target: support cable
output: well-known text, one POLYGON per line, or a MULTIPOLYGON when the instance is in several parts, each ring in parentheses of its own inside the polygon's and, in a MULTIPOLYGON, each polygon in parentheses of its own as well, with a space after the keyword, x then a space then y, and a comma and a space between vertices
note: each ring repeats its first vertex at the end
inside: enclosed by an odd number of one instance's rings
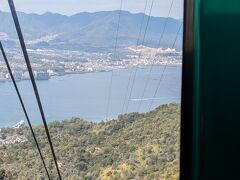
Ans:
MULTIPOLYGON (((120 23, 121 19, 122 9, 123 4, 123 0, 119 0, 121 1, 120 4, 120 8, 118 16, 117 27, 116 37, 115 42, 114 51, 114 55, 113 60, 116 60, 116 54, 118 42, 119 34, 120 23)), ((112 88, 113 74, 113 70, 111 71, 110 80, 108 92, 107 106, 106 119, 107 120, 109 116, 110 106, 110 101, 112 92, 112 88)))
POLYGON ((37 86, 35 81, 33 72, 29 58, 23 36, 19 22, 15 7, 13 1, 14 0, 8 0, 9 5, 11 12, 15 25, 19 39, 23 53, 27 67, 30 77, 31 81, 34 91, 37 101, 39 109, 42 119, 46 133, 47 137, 50 147, 53 157, 56 168, 58 175, 59 179, 62 180, 62 179, 57 161, 56 155, 55 154, 54 149, 49 131, 47 123, 44 112, 41 101, 37 86))
MULTIPOLYGON (((167 63, 166 63, 161 74, 160 78, 158 82, 157 87, 154 93, 154 95, 150 103, 148 111, 150 111, 152 107, 154 100, 161 85, 164 75, 165 72, 167 68, 167 63)), ((172 50, 175 46, 176 42, 178 38, 178 36, 181 30, 183 23, 181 23, 181 24, 176 35, 174 42, 172 46, 172 50)))
POLYGON ((43 157, 40 147, 37 141, 36 135, 35 134, 31 123, 27 112, 22 98, 19 90, 14 77, 10 66, 7 58, 3 47, 1 41, 0 42, 0 48, 5 62, 9 73, 15 89, 19 100, 25 116, 27 120, 29 126, 36 145, 41 159, 45 170, 49 180, 50 180, 50 176, 46 166, 46 164, 43 157))
MULTIPOLYGON (((163 39, 166 29, 169 19, 172 9, 174 2, 174 0, 172 0, 168 13, 167 18, 166 18, 163 26, 163 30, 161 34, 160 38, 157 45, 157 49, 158 47, 159 49, 162 42, 162 38, 163 39)), ((140 98, 140 99, 144 99, 143 98, 147 89, 148 83, 149 85, 150 77, 150 76, 152 72, 154 64, 154 62, 156 59, 156 55, 155 55, 151 66, 148 74, 147 81, 146 81, 142 95, 140 98)), ((138 106, 137 111, 138 113, 142 104, 142 102, 141 100, 138 106)))
MULTIPOLYGON (((138 36, 136 45, 136 49, 138 49, 138 47, 141 36, 143 28, 143 25, 145 17, 147 7, 148 1, 148 0, 145 1, 144 11, 142 15, 141 24, 140 23, 140 28, 138 36)), ((131 71, 128 79, 128 82, 126 90, 123 101, 123 105, 122 107, 121 114, 125 113, 124 112, 124 108, 127 100, 127 96, 130 85, 131 79, 133 73, 132 69, 131 71)))
MULTIPOLYGON (((133 80, 132 85, 130 89, 130 93, 129 97, 127 101, 126 109, 126 113, 127 113, 131 97, 132 97, 133 88, 135 84, 136 77, 138 69, 138 65, 136 68, 135 66, 135 70, 133 74, 133 80)), ((147 23, 144 33, 143 39, 141 44, 144 45, 147 32, 150 20, 153 7, 153 5, 155 1, 156 0, 152 0, 149 14, 148 15, 147 23)), ((138 57, 138 61, 139 61, 142 55, 140 51, 139 53, 138 57)))

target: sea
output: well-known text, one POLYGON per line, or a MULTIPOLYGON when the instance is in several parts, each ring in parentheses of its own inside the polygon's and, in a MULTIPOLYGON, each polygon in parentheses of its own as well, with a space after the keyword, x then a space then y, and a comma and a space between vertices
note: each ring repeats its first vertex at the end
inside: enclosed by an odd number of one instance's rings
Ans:
MULTIPOLYGON (((46 117, 48 122, 59 120, 64 120, 76 117, 82 118, 89 121, 99 122, 105 120, 116 118, 121 114, 132 112, 147 112, 163 104, 174 103, 180 103, 181 99, 181 76, 182 66, 168 66, 164 71, 164 66, 154 66, 150 74, 150 66, 136 68, 136 67, 124 69, 117 69, 110 72, 98 72, 79 74, 74 74, 62 76, 55 76, 46 81, 37 81, 39 92, 46 117), (133 77, 136 70, 135 81, 133 77)), ((0 85, 0 127, 11 127, 21 120, 26 121, 16 93, 14 88, 12 82, 2 82, 0 85)), ((42 124, 41 118, 35 97, 30 81, 19 81, 18 85, 31 121, 34 125, 42 124)))

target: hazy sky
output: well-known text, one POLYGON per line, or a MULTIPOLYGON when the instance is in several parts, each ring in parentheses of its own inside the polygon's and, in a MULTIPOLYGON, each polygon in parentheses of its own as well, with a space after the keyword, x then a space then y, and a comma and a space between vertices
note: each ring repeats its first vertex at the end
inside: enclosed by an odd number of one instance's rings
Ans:
MULTIPOLYGON (((120 5, 120 0, 14 0, 17 11, 27 12, 28 13, 36 13, 41 14, 47 11, 68 15, 71 15, 76 13, 85 11, 90 12, 103 11, 114 10, 119 9, 120 5)), ((170 5, 173 0, 155 0, 154 7, 152 13, 153 16, 167 16, 170 5)), ((123 9, 132 12, 143 12, 144 8, 145 0, 123 0, 123 9)), ((183 10, 183 0, 174 0, 174 3, 170 17, 178 18, 178 19, 182 18, 183 10)), ((0 0, 0 11, 9 11, 9 6, 8 8, 7 0, 0 0)), ((149 8, 152 0, 148 0, 149 8)))

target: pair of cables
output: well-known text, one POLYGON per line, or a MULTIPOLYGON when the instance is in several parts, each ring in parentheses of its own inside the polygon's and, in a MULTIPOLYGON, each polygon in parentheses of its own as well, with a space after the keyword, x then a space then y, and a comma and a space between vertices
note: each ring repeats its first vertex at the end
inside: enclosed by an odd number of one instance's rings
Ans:
MULTIPOLYGON (((34 92, 37 100, 39 110, 41 115, 45 130, 52 154, 56 168, 58 175, 59 179, 62 180, 59 167, 57 161, 53 145, 49 131, 49 130, 45 116, 45 115, 41 101, 37 86, 35 81, 33 72, 29 57, 27 51, 20 25, 16 11, 13 1, 14 0, 8 0, 9 5, 13 19, 18 36, 22 50, 29 74, 34 92)), ((26 118, 38 150, 41 159, 45 170, 48 177, 50 180, 50 176, 45 162, 39 145, 31 123, 27 112, 21 95, 16 82, 10 66, 5 52, 1 42, 0 41, 0 46, 2 54, 8 70, 16 91, 21 105, 26 118)))
MULTIPOLYGON (((175 0, 172 0, 171 3, 170 8, 169 8, 167 17, 164 22, 163 29, 161 33, 160 38, 157 45, 157 48, 160 48, 167 26, 169 19, 174 3, 175 0)), ((144 86, 143 92, 140 98, 141 99, 143 99, 144 96, 148 86, 150 80, 150 76, 152 72, 155 60, 156 60, 158 53, 156 53, 156 55, 154 57, 149 71, 148 74, 147 80, 144 86)), ((182 25, 181 25, 178 30, 176 38, 175 37, 173 47, 175 46, 176 40, 178 38, 178 34, 182 25)), ((137 112, 139 111, 142 104, 141 102, 142 102, 141 100, 138 106, 137 112)), ((164 68, 165 70, 165 67, 164 68)))
MULTIPOLYGON (((132 84, 128 83, 129 87, 128 86, 127 89, 126 95, 127 93, 129 88, 130 88, 129 98, 128 96, 126 103, 124 102, 124 106, 126 104, 126 111, 125 111, 127 114, 129 106, 133 91, 133 90, 135 83, 136 78, 139 67, 140 66, 136 66, 134 70, 133 69, 133 73, 132 71, 129 78, 129 82, 131 79, 131 74, 133 74, 133 77, 132 84)), ((148 15, 147 22, 144 32, 142 41, 141 45, 144 46, 146 38, 147 32, 148 30, 151 17, 153 8, 155 1, 156 0, 152 0, 149 13, 148 15)), ((138 60, 136 61, 140 61, 140 60, 142 56, 141 50, 138 54, 138 60)), ((138 43, 136 48, 138 49, 139 44, 138 43)))
MULTIPOLYGON (((167 17, 163 25, 163 30, 161 33, 160 38, 157 46, 159 49, 162 43, 162 40, 164 36, 167 26, 172 9, 174 4, 175 0, 172 0, 169 8, 167 17)), ((153 104, 154 99, 156 96, 162 82, 164 74, 167 68, 167 64, 166 63, 161 74, 159 81, 158 81, 156 90, 154 92, 153 98, 151 98, 150 106, 149 107, 149 111, 150 111, 153 104)), ((132 82, 128 99, 126 104, 126 113, 128 112, 129 104, 131 100, 133 92, 133 88, 135 84, 137 72, 139 67, 137 66, 135 69, 132 82)), ((155 59, 156 61, 157 55, 158 54, 156 54, 153 59, 148 75, 147 80, 144 86, 143 92, 140 98, 141 99, 143 99, 150 81, 150 76, 152 72, 154 64, 155 59)), ((181 23, 177 31, 176 36, 172 45, 172 48, 174 48, 180 31, 182 27, 182 23, 181 23)), ((141 100, 138 106, 137 111, 138 112, 139 112, 141 105, 141 100)), ((141 54, 140 52, 138 60, 140 60, 141 54)), ((151 11, 152 7, 151 6, 150 13, 151 13, 151 11)), ((144 43, 144 39, 143 38, 143 42, 142 45, 144 43)), ((125 101, 123 106, 124 108, 125 103, 125 101)), ((129 82, 130 82, 130 79, 132 78, 129 78, 129 82)), ((129 83, 128 82, 128 86, 130 86, 129 83)), ((122 114, 123 112, 123 107, 122 109, 122 114)), ((149 18, 150 16, 151 14, 149 14, 149 18)), ((128 87, 127 90, 128 92, 128 87)), ((131 77, 131 75, 129 76, 131 77)), ((148 25, 148 22, 147 23, 148 25)), ((145 36, 144 37, 145 39, 145 36)))
MULTIPOLYGON (((146 0, 145 3, 144 7, 144 11, 140 25, 140 30, 138 36, 136 45, 136 49, 138 49, 140 44, 141 35, 142 35, 143 32, 143 37, 141 44, 143 45, 145 41, 146 36, 148 29, 152 11, 155 0, 152 0, 150 6, 150 11, 147 17, 146 28, 145 26, 144 33, 143 30, 144 26, 144 21, 146 10, 147 10, 148 0, 146 0)), ((130 74, 126 91, 124 98, 124 101, 122 109, 122 113, 123 113, 125 105, 128 107, 125 109, 128 109, 129 101, 126 100, 128 99, 127 97, 129 88, 131 89, 130 94, 131 97, 132 90, 134 85, 133 84, 130 88, 131 77, 134 73, 134 77, 135 75, 136 77, 137 69, 136 67, 134 72, 133 69, 130 74)), ((121 16, 123 4, 123 0, 120 0, 120 7, 117 24, 116 37, 114 52, 114 60, 116 60, 117 46, 118 45, 119 31, 121 16)), ((110 76, 109 90, 108 91, 107 106, 106 119, 107 121, 109 117, 110 105, 111 93, 112 89, 113 77, 113 69, 110 76)), ((140 59, 141 55, 141 53, 139 53, 138 57, 138 61, 140 59)))
POLYGON ((37 141, 36 135, 35 134, 30 120, 27 112, 21 95, 15 79, 11 68, 7 58, 3 47, 1 41, 0 42, 0 48, 5 62, 9 73, 15 89, 19 100, 24 113, 26 119, 28 123, 31 133, 33 137, 39 153, 41 159, 45 170, 48 177, 50 180, 50 176, 46 166, 46 164, 43 157, 40 147, 37 141))

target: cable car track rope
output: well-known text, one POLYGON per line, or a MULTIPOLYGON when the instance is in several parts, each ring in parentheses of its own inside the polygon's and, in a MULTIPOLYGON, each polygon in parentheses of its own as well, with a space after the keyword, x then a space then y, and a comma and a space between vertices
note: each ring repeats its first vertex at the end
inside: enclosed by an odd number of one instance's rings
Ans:
POLYGON ((52 154, 56 168, 58 175, 59 179, 62 180, 61 173, 60 175, 60 170, 58 165, 57 160, 54 149, 53 145, 49 131, 43 108, 38 90, 34 77, 33 71, 31 65, 27 51, 23 36, 19 22, 15 7, 13 1, 14 0, 8 0, 9 5, 14 22, 15 26, 18 36, 23 53, 24 57, 27 67, 30 77, 33 88, 35 94, 39 109, 41 115, 45 130, 52 154))
POLYGON ((35 134, 31 123, 26 109, 21 95, 16 82, 13 74, 9 63, 3 47, 1 41, 0 42, 0 47, 3 57, 3 58, 5 62, 9 73, 15 89, 19 100, 24 113, 25 117, 27 121, 31 132, 36 145, 38 150, 38 152, 42 161, 44 168, 49 179, 50 180, 50 176, 46 166, 46 164, 43 157, 40 147, 37 141, 36 135, 35 134))

